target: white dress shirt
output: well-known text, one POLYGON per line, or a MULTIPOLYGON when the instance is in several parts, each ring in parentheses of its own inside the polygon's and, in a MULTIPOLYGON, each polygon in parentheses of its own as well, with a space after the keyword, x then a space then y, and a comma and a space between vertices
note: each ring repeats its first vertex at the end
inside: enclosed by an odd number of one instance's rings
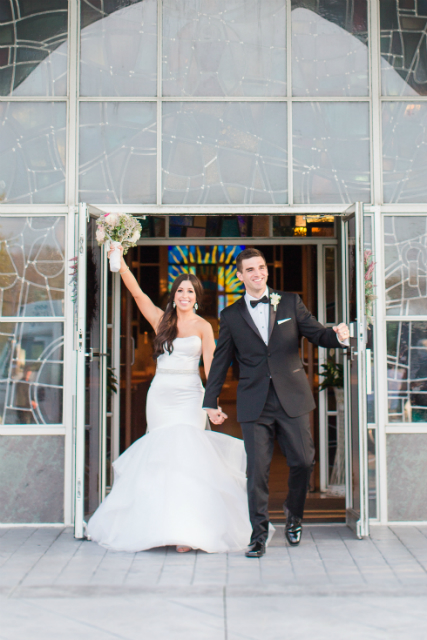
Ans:
POLYGON ((250 303, 251 300, 258 300, 264 296, 269 296, 269 289, 267 287, 263 294, 257 298, 256 298, 245 292, 245 301, 249 312, 265 344, 268 345, 269 323, 270 304, 263 303, 259 303, 256 307, 252 307, 250 303))

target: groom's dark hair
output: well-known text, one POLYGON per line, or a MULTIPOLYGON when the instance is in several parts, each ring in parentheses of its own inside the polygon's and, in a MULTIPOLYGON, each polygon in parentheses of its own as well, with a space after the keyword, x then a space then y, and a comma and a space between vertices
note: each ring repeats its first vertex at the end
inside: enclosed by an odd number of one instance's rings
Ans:
POLYGON ((238 254, 236 261, 236 267, 238 272, 242 273, 242 264, 243 260, 246 260, 255 257, 259 257, 263 259, 266 265, 266 260, 264 254, 259 250, 253 247, 248 247, 238 254))

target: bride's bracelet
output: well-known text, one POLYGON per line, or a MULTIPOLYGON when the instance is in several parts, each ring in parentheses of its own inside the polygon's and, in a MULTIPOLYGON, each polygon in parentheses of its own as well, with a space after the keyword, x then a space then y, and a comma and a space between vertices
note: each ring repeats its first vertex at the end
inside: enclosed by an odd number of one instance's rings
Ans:
POLYGON ((128 265, 127 268, 125 270, 121 271, 119 271, 119 274, 123 275, 125 273, 130 270, 130 268, 128 265))

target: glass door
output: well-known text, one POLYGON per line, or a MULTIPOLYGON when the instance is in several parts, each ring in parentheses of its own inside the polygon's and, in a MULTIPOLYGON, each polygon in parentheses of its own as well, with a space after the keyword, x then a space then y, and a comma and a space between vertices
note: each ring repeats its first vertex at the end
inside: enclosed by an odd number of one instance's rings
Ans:
POLYGON ((368 492, 366 389, 366 352, 367 330, 365 310, 364 270, 363 247, 363 203, 356 203, 342 218, 342 252, 344 309, 347 323, 350 329, 350 346, 347 351, 344 373, 346 408, 346 523, 360 538, 369 535, 368 492))
POLYGON ((80 204, 78 218, 77 302, 76 327, 77 373, 75 443, 75 538, 84 538, 86 523, 105 495, 106 479, 106 435, 107 391, 107 261, 105 247, 99 247, 96 238, 96 220, 103 212, 85 204, 80 204))

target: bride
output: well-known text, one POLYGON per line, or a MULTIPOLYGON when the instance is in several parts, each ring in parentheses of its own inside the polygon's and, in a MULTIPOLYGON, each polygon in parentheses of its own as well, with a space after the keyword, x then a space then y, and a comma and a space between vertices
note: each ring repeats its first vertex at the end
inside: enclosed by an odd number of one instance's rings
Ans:
POLYGON ((147 396, 147 433, 122 454, 114 463, 115 480, 112 490, 88 522, 88 533, 91 539, 108 548, 134 552, 167 545, 175 545, 178 552, 201 549, 207 552, 237 551, 247 547, 251 534, 246 491, 246 458, 243 441, 226 435, 206 430, 207 416, 202 408, 203 388, 199 374, 199 362, 202 355, 206 378, 212 362, 215 344, 211 325, 195 313, 202 302, 203 289, 201 282, 193 274, 182 274, 174 281, 165 313, 143 292, 121 256, 120 273, 124 283, 134 297, 139 309, 156 332, 153 357, 157 362, 156 373, 147 396))

